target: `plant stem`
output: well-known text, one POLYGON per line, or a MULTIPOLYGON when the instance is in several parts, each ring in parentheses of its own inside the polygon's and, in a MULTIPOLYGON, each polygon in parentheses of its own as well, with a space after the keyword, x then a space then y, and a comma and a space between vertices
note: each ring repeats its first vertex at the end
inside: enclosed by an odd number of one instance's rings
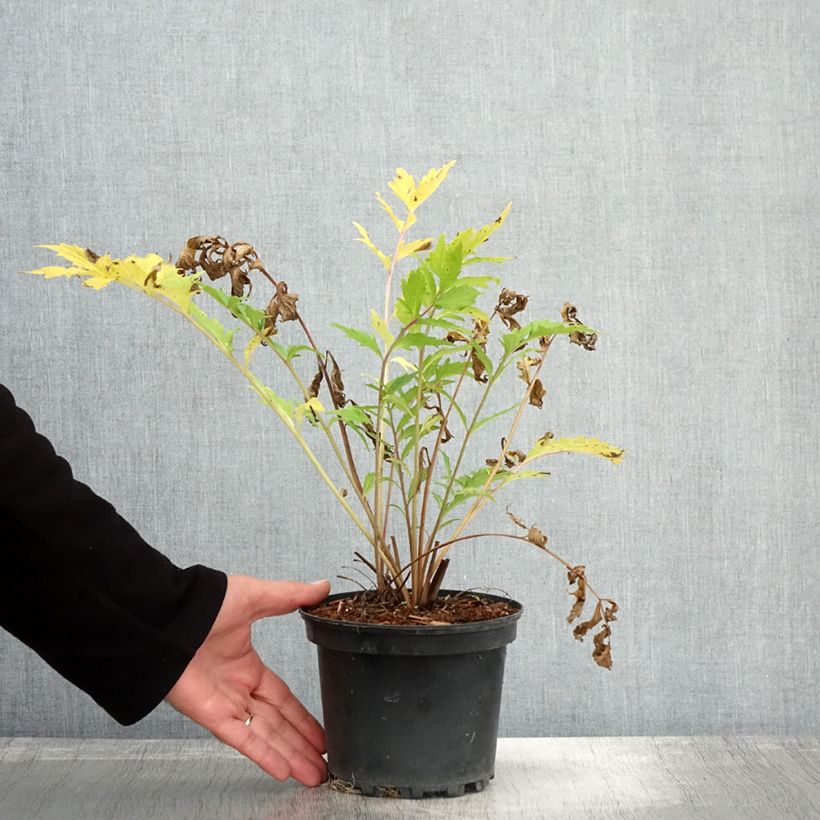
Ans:
MULTIPOLYGON (((504 438, 502 449, 482 488, 482 493, 487 491, 500 467, 510 447, 514 435, 529 401, 533 386, 538 377, 546 356, 551 346, 554 336, 547 337, 545 346, 531 377, 523 398, 515 417, 507 434, 504 438)), ((467 513, 452 533, 456 538, 471 521, 475 515, 484 505, 488 499, 486 495, 480 495, 474 499, 467 513)), ((443 551, 438 551, 430 566, 430 571, 434 573, 446 555, 449 547, 444 547, 443 551)), ((490 491, 491 497, 494 491, 490 491)))

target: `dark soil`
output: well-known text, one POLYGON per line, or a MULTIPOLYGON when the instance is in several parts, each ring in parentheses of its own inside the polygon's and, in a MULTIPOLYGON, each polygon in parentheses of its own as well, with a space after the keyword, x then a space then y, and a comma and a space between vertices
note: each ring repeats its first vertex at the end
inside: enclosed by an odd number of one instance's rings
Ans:
POLYGON ((441 595, 431 604, 414 610, 400 599, 385 600, 374 592, 353 593, 349 597, 318 605, 307 610, 314 615, 342 621, 391 625, 425 625, 436 626, 490 620, 516 613, 519 608, 503 601, 486 600, 478 593, 464 593, 441 595))

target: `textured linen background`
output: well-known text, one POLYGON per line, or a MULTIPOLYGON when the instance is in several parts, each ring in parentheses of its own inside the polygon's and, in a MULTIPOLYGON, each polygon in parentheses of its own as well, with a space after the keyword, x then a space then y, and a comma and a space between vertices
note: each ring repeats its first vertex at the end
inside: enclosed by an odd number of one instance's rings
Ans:
MULTIPOLYGON (((491 252, 519 256, 503 271, 509 285, 531 295, 531 314, 554 315, 567 298, 602 332, 597 353, 558 344, 547 365, 548 402, 528 416, 530 434, 595 435, 629 449, 622 466, 584 457, 556 457, 551 480, 527 493, 508 493, 519 515, 542 524, 556 550, 587 565, 591 583, 621 602, 611 673, 598 669, 568 628, 565 575, 551 558, 506 543, 468 542, 455 552, 451 584, 502 587, 528 609, 510 653, 501 730, 504 735, 808 732, 818 730, 817 505, 818 5, 806 2, 388 2, 110 3, 3 4, 4 80, 0 89, 3 292, 0 308, 2 377, 83 479, 112 502, 152 543, 181 565, 202 562, 234 572, 310 580, 342 573, 360 539, 291 441, 218 354, 173 314, 123 288, 90 293, 73 282, 48 283, 18 274, 51 259, 36 243, 69 241, 116 254, 178 251, 186 236, 212 232, 254 243, 270 268, 288 279, 314 328, 365 322, 383 287, 379 264, 354 238, 353 218, 385 243, 393 230, 373 199, 399 164, 418 174, 454 158, 459 162, 438 194, 421 211, 416 235, 483 224, 512 199, 515 207, 491 252)), ((164 705, 135 728, 122 729, 8 635, 0 637, 0 735, 187 736, 200 731, 164 705)), ((259 650, 314 711, 319 709, 314 652, 296 615, 257 626, 259 650)), ((364 361, 336 331, 321 332, 343 360, 351 394, 364 361)), ((495 529, 503 520, 503 503, 481 519, 495 529)))

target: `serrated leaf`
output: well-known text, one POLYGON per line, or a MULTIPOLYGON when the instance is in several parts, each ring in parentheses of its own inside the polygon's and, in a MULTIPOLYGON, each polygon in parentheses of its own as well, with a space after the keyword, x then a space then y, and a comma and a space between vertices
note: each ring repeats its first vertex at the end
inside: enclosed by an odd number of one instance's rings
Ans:
POLYGON ((198 326, 204 330, 209 337, 228 353, 232 353, 232 344, 236 329, 228 330, 224 327, 218 319, 209 316, 195 305, 191 304, 188 315, 198 326))
POLYGON ((382 352, 374 335, 358 329, 334 323, 333 326, 341 331, 350 338, 357 342, 361 346, 373 351, 381 358, 382 352))
POLYGON ((371 309, 370 312, 371 324, 379 337, 381 338, 387 349, 391 346, 395 340, 395 338, 389 330, 387 324, 375 309, 371 309))
MULTIPOLYGON (((381 206, 386 212, 390 218, 397 230, 400 231, 405 228, 405 223, 397 216, 388 202, 384 198, 381 193, 376 192, 375 197, 381 206)), ((415 216, 412 216, 412 220, 415 221, 415 216)), ((407 225, 408 229, 411 225, 407 225)))
POLYGON ((556 439, 549 436, 543 436, 527 454, 527 461, 546 455, 564 452, 569 452, 587 454, 599 456, 616 463, 622 460, 624 450, 594 438, 579 437, 561 438, 556 439))
POLYGON ((470 228, 463 230, 456 235, 456 241, 460 241, 464 250, 464 256, 466 257, 473 253, 478 246, 484 242, 503 224, 511 210, 512 202, 509 202, 497 219, 477 230, 470 228))
POLYGON ((410 362, 406 359, 402 357, 398 356, 393 356, 390 361, 398 364, 404 369, 406 373, 413 373, 417 370, 417 366, 410 362))
POLYGON ((476 431, 485 425, 517 408, 520 402, 516 401, 516 402, 502 410, 480 419, 475 426, 474 431, 476 431))
POLYGON ((566 335, 577 331, 595 333, 594 329, 583 325, 572 325, 550 320, 537 320, 517 329, 501 335, 501 340, 505 353, 510 354, 523 344, 525 344, 533 339, 561 334, 566 335))
POLYGON ((403 242, 400 243, 397 255, 397 262, 416 253, 427 250, 431 247, 433 240, 432 238, 426 238, 407 243, 403 242))
POLYGON ((405 349, 431 347, 435 348, 444 347, 453 347, 452 344, 440 338, 431 336, 427 334, 410 332, 402 336, 396 343, 396 349, 405 349))
POLYGON ((361 242, 367 246, 381 261, 385 268, 389 269, 390 265, 390 258, 384 253, 373 243, 364 227, 357 222, 353 222, 353 224, 357 229, 360 235, 356 240, 361 242))
POLYGON ((464 260, 463 265, 465 266, 473 264, 486 263, 503 263, 509 261, 514 261, 518 257, 481 257, 471 256, 464 260))

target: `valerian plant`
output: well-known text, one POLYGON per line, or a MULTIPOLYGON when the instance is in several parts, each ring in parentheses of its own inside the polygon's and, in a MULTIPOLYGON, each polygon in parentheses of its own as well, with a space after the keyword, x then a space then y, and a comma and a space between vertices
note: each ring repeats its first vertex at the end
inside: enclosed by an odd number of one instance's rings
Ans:
POLYGON ((478 229, 466 228, 449 240, 445 235, 409 240, 419 209, 442 183, 455 162, 428 171, 419 181, 400 167, 388 185, 399 205, 395 209, 380 192, 375 196, 398 233, 392 253, 379 249, 363 226, 354 222, 359 240, 378 258, 385 271, 384 298, 379 310, 371 309, 367 328, 333 325, 373 357, 373 374, 352 399, 336 357, 309 327, 290 285, 267 270, 252 245, 215 236, 190 237, 174 264, 155 254, 115 259, 72 244, 44 245, 70 264, 31 271, 47 278, 78 277, 87 288, 100 289, 114 282, 139 291, 173 309, 218 348, 281 421, 372 549, 370 557, 354 553, 375 575, 376 594, 416 609, 436 599, 456 544, 472 539, 490 537, 523 541, 552 556, 566 566, 573 604, 567 620, 571 624, 582 616, 588 593, 596 599, 593 614, 572 629, 579 641, 595 627, 593 659, 602 667, 611 668, 610 633, 618 605, 611 599, 602 597, 588 584, 584 566, 570 564, 551 550, 541 529, 507 513, 520 532, 473 532, 469 529, 479 511, 512 482, 545 477, 541 461, 560 453, 587 453, 618 463, 624 451, 596 439, 541 434, 528 442, 519 429, 528 414, 538 415, 546 394, 541 374, 545 359, 559 336, 588 352, 596 349, 597 331, 581 323, 574 305, 564 304, 560 317, 523 321, 529 298, 503 286, 486 309, 478 301, 500 279, 476 270, 507 261, 509 257, 481 256, 483 246, 510 214, 510 202, 494 220, 478 229), (507 427, 496 452, 469 467, 470 445, 478 431, 493 421, 507 427), (287 396, 274 391, 259 374, 260 349, 276 359, 292 383, 287 396), (521 388, 512 405, 489 412, 489 398, 508 370, 521 388), (334 467, 321 463, 309 434, 317 434, 328 440, 334 467), (203 301, 222 311, 224 322, 202 310, 203 301), (268 291, 254 307, 255 281, 268 291), (398 266, 407 261, 411 264, 394 289, 398 266), (229 281, 230 292, 206 283, 229 281), (470 406, 463 399, 473 392, 470 406))

